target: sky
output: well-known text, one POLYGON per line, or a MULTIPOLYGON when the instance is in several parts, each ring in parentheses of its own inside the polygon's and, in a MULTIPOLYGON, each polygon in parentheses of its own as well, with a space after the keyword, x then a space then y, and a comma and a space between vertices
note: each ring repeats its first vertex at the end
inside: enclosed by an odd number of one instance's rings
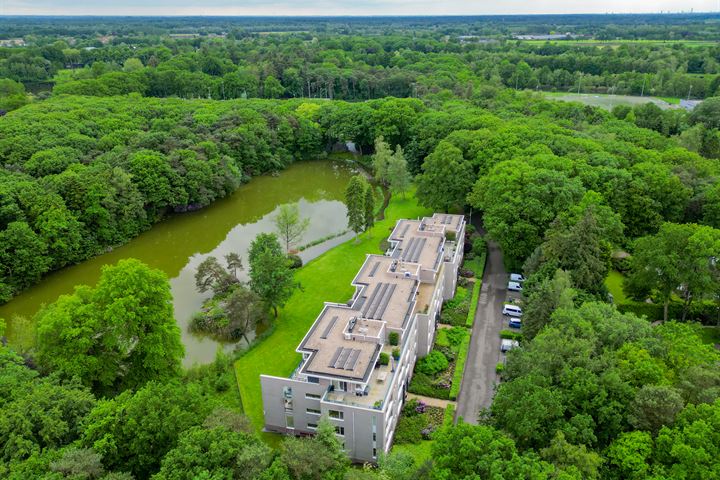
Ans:
POLYGON ((486 0, 478 1, 449 0, 302 0, 296 1, 284 0, 66 0, 0 0, 0 15, 226 15, 230 16, 257 15, 421 15, 477 15, 510 14, 575 13, 643 13, 664 11, 680 12, 692 9, 696 12, 720 11, 720 0, 532 0, 486 0))

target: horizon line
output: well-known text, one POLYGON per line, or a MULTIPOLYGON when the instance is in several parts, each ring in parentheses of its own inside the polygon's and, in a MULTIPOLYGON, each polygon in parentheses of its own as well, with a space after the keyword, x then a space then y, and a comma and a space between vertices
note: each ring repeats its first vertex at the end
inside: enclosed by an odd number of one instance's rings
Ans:
POLYGON ((129 17, 142 18, 434 18, 457 17, 491 17, 514 16, 520 17, 529 16, 562 16, 567 17, 576 16, 599 15, 607 16, 634 15, 720 15, 720 11, 660 11, 656 12, 595 12, 573 13, 468 13, 430 14, 393 14, 373 15, 351 14, 306 14, 284 15, 260 14, 231 14, 225 15, 203 14, 88 14, 0 14, 0 18, 6 17, 51 18, 125 18, 129 17))

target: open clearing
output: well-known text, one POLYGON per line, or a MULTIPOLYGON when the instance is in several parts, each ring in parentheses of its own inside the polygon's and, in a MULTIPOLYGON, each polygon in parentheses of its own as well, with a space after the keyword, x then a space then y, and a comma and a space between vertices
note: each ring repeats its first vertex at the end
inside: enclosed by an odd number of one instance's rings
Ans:
POLYGON ((647 97, 624 95, 596 94, 583 94, 555 92, 543 92, 548 99, 572 102, 579 102, 584 104, 603 108, 609 110, 618 105, 641 105, 647 103, 654 103, 664 110, 674 108, 680 108, 676 103, 677 99, 662 99, 655 97, 647 97))

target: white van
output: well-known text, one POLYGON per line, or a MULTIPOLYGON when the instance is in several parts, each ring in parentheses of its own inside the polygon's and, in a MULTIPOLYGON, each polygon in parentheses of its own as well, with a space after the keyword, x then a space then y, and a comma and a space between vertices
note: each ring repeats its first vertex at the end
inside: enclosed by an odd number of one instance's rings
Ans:
POLYGON ((505 304, 503 308, 503 315, 505 315, 517 317, 521 317, 522 315, 522 310, 519 306, 509 304, 505 304))
POLYGON ((522 274, 512 273, 510 275, 510 281, 517 282, 521 283, 525 281, 526 279, 522 274))
POLYGON ((520 282, 510 281, 508 284, 507 288, 510 292, 511 291, 521 292, 523 288, 522 289, 522 285, 520 282))

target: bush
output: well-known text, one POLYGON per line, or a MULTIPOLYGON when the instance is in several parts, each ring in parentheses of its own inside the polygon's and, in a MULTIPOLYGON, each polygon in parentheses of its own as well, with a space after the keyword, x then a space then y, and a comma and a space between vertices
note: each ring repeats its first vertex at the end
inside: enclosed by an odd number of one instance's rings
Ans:
POLYGON ((449 329, 442 329, 438 329, 435 340, 435 347, 450 347, 450 342, 448 337, 448 333, 449 329))
POLYGON ((408 391, 415 394, 441 399, 449 400, 450 385, 442 384, 438 384, 434 378, 420 372, 415 372, 409 387, 408 391))
POLYGON ((450 366, 447 358, 444 354, 437 350, 432 350, 428 355, 420 359, 417 363, 416 370, 421 373, 432 376, 437 374, 445 370, 450 366))
POLYGON ((504 371, 505 367, 504 363, 503 362, 499 362, 496 366, 496 374, 500 374, 504 371))
POLYGON ((399 334, 396 332, 390 332, 388 336, 389 342, 391 346, 397 346, 399 343, 399 334))
POLYGON ((456 233, 451 231, 446 231, 445 233, 445 237, 447 241, 455 241, 456 239, 456 233))
POLYGON ((388 354, 383 352, 379 355, 378 363, 381 365, 388 365, 389 363, 390 358, 388 354))
POLYGON ((411 416, 401 416, 395 430, 394 443, 399 444, 409 443, 412 444, 419 443, 423 440, 422 431, 428 427, 428 421, 426 415, 413 415, 411 416))
POLYGON ((466 329, 462 327, 453 327, 449 329, 441 329, 445 334, 446 339, 448 344, 444 346, 449 346, 456 347, 460 345, 465 337, 469 334, 466 329))
POLYGON ((302 267, 303 263, 301 258, 297 255, 293 254, 288 254, 288 258, 290 261, 290 268, 293 269, 297 269, 301 267, 302 267))
POLYGON ((501 339, 507 339, 521 341, 523 337, 522 333, 521 333, 505 329, 507 330, 502 330, 499 335, 501 339))
POLYGON ((476 229, 474 225, 468 223, 465 227, 465 232, 466 236, 472 235, 472 234, 476 232, 476 229))
POLYGON ((621 273, 625 274, 629 272, 631 268, 630 261, 630 257, 624 257, 620 258, 612 257, 611 262, 612 269, 616 270, 621 273))
POLYGON ((485 238, 480 236, 473 239, 472 244, 472 252, 475 256, 479 256, 483 255, 486 251, 487 245, 485 238))
POLYGON ((394 348, 392 351, 392 356, 395 360, 399 360, 400 356, 400 349, 398 348, 394 348))

